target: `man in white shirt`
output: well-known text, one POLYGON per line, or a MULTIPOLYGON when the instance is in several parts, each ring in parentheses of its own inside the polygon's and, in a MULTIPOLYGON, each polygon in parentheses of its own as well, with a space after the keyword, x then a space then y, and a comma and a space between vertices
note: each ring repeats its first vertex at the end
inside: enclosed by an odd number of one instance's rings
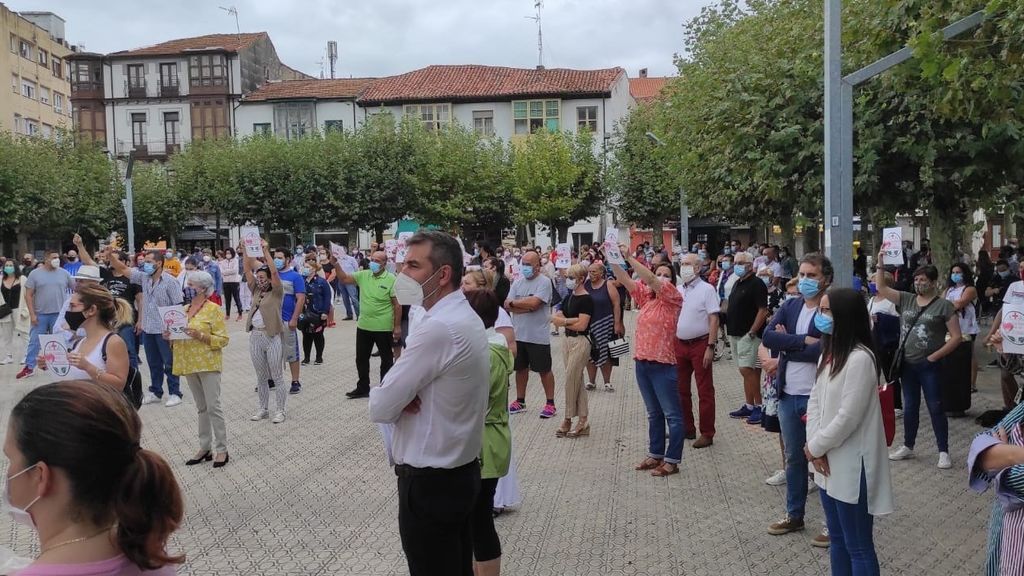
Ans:
POLYGON ((713 382, 713 359, 716 339, 718 334, 720 305, 718 294, 714 287, 697 276, 698 256, 691 253, 682 257, 679 276, 682 284, 677 288, 683 297, 683 304, 677 323, 675 350, 677 362, 678 385, 682 401, 683 415, 687 438, 696 438, 696 432, 691 391, 691 373, 696 383, 699 405, 699 419, 700 437, 693 444, 694 449, 712 445, 715 432, 715 394, 713 382))
POLYGON ((394 425, 391 453, 398 478, 399 526, 402 544, 412 576, 472 574, 472 540, 470 518, 480 487, 479 456, 488 397, 489 349, 483 322, 467 302, 460 288, 463 269, 462 249, 454 238, 440 231, 421 231, 408 240, 405 264, 394 291, 401 305, 422 305, 423 309, 406 341, 406 349, 378 387, 370 391, 369 411, 372 422, 394 425))

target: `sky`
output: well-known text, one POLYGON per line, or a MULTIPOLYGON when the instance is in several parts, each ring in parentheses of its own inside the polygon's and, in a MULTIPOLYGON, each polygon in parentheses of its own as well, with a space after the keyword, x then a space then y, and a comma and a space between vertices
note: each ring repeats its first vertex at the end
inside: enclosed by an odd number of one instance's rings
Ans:
MULTIPOLYGON (((235 17, 218 7, 236 7, 241 32, 267 31, 283 63, 318 77, 329 39, 339 43, 336 77, 382 76, 400 73, 433 64, 478 64, 533 68, 538 63, 537 30, 533 0, 142 0, 1 0, 13 11, 52 11, 66 20, 66 37, 73 45, 84 44, 86 51, 104 53, 141 47, 177 38, 235 31, 235 17)), ((647 67, 651 76, 676 75, 673 54, 682 51, 683 24, 713 0, 545 0, 541 12, 544 40, 544 66, 588 69, 622 66, 631 78, 647 67)))

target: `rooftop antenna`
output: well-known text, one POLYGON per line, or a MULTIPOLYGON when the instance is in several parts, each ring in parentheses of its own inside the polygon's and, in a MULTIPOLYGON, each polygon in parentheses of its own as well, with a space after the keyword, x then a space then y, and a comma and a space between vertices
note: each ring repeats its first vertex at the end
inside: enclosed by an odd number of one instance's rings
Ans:
POLYGON ((536 11, 534 16, 526 16, 525 18, 530 19, 535 21, 537 25, 538 35, 538 69, 543 69, 543 48, 542 27, 541 10, 543 7, 543 0, 536 0, 534 5, 536 11))
POLYGON ((236 35, 240 36, 240 30, 238 18, 238 12, 235 6, 225 7, 221 6, 218 8, 234 16, 236 24, 236 35))
POLYGON ((330 78, 335 80, 336 64, 338 57, 337 41, 328 41, 327 46, 327 54, 329 62, 330 78))

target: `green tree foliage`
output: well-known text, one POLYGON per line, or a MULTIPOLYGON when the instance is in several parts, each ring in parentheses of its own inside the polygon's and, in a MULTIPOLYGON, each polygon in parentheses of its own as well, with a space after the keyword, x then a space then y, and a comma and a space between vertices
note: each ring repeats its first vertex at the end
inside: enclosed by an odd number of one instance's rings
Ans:
POLYGON ((516 204, 517 221, 521 224, 537 222, 554 224, 578 210, 585 199, 571 192, 585 168, 574 162, 573 135, 566 133, 550 132, 542 130, 515 142, 511 147, 511 174, 516 204))
POLYGON ((137 239, 156 241, 161 240, 169 240, 173 234, 183 226, 196 208, 190 199, 195 195, 188 191, 176 190, 168 176, 165 166, 157 163, 139 163, 134 166, 132 181, 135 235, 137 239))

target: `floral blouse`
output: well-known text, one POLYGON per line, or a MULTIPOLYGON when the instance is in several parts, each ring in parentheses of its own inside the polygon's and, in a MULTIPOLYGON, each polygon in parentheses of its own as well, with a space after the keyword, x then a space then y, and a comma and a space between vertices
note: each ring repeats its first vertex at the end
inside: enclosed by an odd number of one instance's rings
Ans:
POLYGON ((683 301, 683 296, 669 280, 664 282, 656 298, 651 295, 650 291, 643 282, 637 281, 632 297, 640 311, 636 321, 634 360, 641 360, 673 365, 677 362, 674 347, 677 324, 683 301))
MULTIPOLYGON (((196 315, 189 319, 187 327, 196 330, 209 337, 209 343, 191 338, 173 341, 173 375, 179 375, 192 374, 202 372, 220 372, 222 368, 222 349, 228 345, 229 338, 223 312, 219 306, 211 302, 207 301, 196 315)), ((183 307, 187 314, 188 306, 183 307)))

